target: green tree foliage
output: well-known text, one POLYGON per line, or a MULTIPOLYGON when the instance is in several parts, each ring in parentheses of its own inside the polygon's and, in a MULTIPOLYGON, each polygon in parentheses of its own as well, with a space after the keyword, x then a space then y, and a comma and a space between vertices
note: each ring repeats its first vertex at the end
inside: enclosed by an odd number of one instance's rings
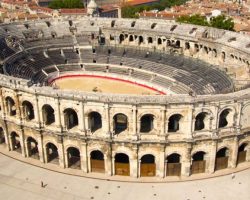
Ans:
POLYGON ((228 18, 224 15, 220 15, 216 17, 212 17, 210 20, 210 24, 213 28, 214 27, 221 29, 229 30, 233 31, 234 29, 234 23, 232 18, 228 18))
POLYGON ((163 9, 168 8, 176 5, 180 5, 184 4, 187 0, 161 0, 157 3, 155 3, 151 5, 132 6, 130 6, 126 5, 122 7, 122 17, 125 18, 138 18, 138 13, 143 11, 146 10, 146 11, 156 9, 160 11, 165 10, 163 9))
POLYGON ((49 8, 55 9, 66 8, 83 8, 84 6, 82 1, 80 0, 53 0, 53 1, 49 3, 49 8))
POLYGON ((198 25, 207 26, 209 25, 208 21, 207 21, 205 16, 197 15, 194 15, 190 16, 182 16, 176 19, 178 20, 176 20, 177 22, 188 23, 198 25))
POLYGON ((193 24, 197 25, 208 26, 221 29, 229 30, 233 31, 234 25, 233 19, 225 16, 226 15, 220 15, 216 17, 213 17, 209 20, 211 21, 207 21, 206 17, 199 15, 193 15, 191 16, 184 16, 180 17, 176 20, 177 22, 193 24))

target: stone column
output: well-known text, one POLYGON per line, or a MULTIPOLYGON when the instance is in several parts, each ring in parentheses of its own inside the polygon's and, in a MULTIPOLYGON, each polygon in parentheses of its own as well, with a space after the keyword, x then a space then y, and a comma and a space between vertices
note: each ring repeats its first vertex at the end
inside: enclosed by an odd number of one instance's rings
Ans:
POLYGON ((137 108, 135 104, 132 108, 132 116, 133 128, 132 126, 133 134, 132 132, 133 136, 133 139, 137 140, 138 139, 137 130, 137 108))
POLYGON ((235 137, 233 140, 232 146, 231 159, 229 161, 229 167, 234 168, 235 168, 237 164, 238 152, 239 142, 238 144, 239 140, 238 142, 238 137, 235 137))
POLYGON ((182 159, 182 163, 181 174, 183 176, 190 176, 191 162, 191 144, 188 144, 188 145, 185 150, 185 152, 182 159))
POLYGON ((43 139, 41 133, 38 138, 37 136, 38 148, 40 161, 44 163, 45 161, 44 156, 44 152, 43 149, 44 151, 43 144, 43 139))
POLYGON ((80 154, 81 162, 80 160, 81 164, 81 170, 83 170, 86 174, 88 171, 88 161, 87 148, 87 144, 84 140, 83 142, 81 142, 80 154))
POLYGON ((112 154, 111 159, 111 170, 112 174, 110 175, 115 175, 115 156, 116 155, 112 154))
POLYGON ((58 96, 57 98, 57 113, 55 113, 55 118, 56 126, 60 128, 61 132, 63 129, 62 123, 63 121, 63 113, 61 113, 60 100, 58 96))
POLYGON ((84 115, 85 117, 84 108, 84 103, 85 102, 81 101, 81 116, 79 116, 79 119, 81 119, 80 122, 79 126, 81 131, 81 133, 82 131, 85 136, 86 134, 86 129, 85 124, 86 126, 85 121, 84 115))
POLYGON ((4 135, 5 139, 6 147, 8 150, 9 151, 11 151, 11 145, 12 147, 10 136, 10 132, 9 134, 7 123, 5 119, 4 121, 4 128, 3 126, 4 135))
POLYGON ((166 137, 166 109, 161 109, 160 111, 161 115, 160 120, 160 125, 159 130, 160 128, 159 135, 159 139, 163 141, 165 141, 166 137))
POLYGON ((161 149, 158 160, 158 168, 157 166, 158 170, 157 168, 158 173, 157 176, 163 178, 165 177, 165 148, 161 149))
POLYGON ((208 173, 214 173, 215 169, 216 156, 217 150, 217 141, 215 140, 212 141, 211 149, 209 155, 209 160, 208 173))
POLYGON ((107 138, 111 138, 110 124, 110 120, 109 105, 107 104, 104 105, 104 110, 105 118, 103 119, 106 119, 101 121, 103 121, 103 125, 104 125, 103 129, 106 134, 107 138))
POLYGON ((19 138, 20 136, 20 141, 22 156, 24 157, 28 157, 29 156, 28 152, 27 143, 27 139, 25 142, 24 132, 22 128, 20 131, 19 138))
POLYGON ((41 128, 42 121, 41 121, 39 109, 39 105, 38 100, 39 102, 38 98, 38 94, 36 92, 35 94, 35 107, 34 111, 35 115, 35 122, 39 123, 38 124, 38 127, 41 128))
POLYGON ((57 145, 59 157, 59 163, 60 167, 65 168, 66 166, 67 155, 66 157, 65 155, 63 141, 63 136, 58 136, 58 140, 57 138, 58 142, 57 145))
POLYGON ((138 148, 139 147, 135 146, 133 148, 132 146, 133 154, 129 159, 130 165, 130 176, 137 178, 138 176, 138 148))

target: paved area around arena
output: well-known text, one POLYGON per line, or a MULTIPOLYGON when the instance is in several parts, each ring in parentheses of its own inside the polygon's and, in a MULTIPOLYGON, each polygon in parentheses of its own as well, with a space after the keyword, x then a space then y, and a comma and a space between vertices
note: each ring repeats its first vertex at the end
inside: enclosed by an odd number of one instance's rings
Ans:
POLYGON ((73 176, 55 172, 34 166, 21 162, 6 156, 0 153, 0 199, 5 200, 81 200, 89 199, 104 200, 161 200, 246 200, 250 200, 250 169, 235 173, 235 176, 229 175, 202 180, 166 183, 139 183, 98 180, 88 178, 73 176), (41 188, 41 180, 45 186, 41 188))

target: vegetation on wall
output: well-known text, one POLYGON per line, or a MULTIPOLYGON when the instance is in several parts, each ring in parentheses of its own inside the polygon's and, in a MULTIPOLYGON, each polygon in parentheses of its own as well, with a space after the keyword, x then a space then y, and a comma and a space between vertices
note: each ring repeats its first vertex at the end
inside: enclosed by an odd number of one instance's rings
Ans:
POLYGON ((212 17, 209 22, 205 16, 197 15, 193 15, 191 16, 184 16, 180 17, 176 20, 177 22, 193 24, 197 25, 208 26, 221 29, 229 30, 233 31, 234 29, 234 24, 233 19, 224 15, 220 15, 216 17, 212 17))
POLYGON ((147 5, 135 6, 124 5, 122 8, 122 17, 125 18, 138 18, 138 13, 144 11, 144 10, 149 11, 147 10, 152 10, 156 9, 160 11, 164 10, 165 8, 169 8, 176 5, 180 5, 184 4, 187 0, 161 0, 157 3, 155 3, 151 5, 147 5))
POLYGON ((53 1, 49 3, 49 8, 55 9, 66 8, 83 8, 84 6, 82 0, 53 0, 53 1))

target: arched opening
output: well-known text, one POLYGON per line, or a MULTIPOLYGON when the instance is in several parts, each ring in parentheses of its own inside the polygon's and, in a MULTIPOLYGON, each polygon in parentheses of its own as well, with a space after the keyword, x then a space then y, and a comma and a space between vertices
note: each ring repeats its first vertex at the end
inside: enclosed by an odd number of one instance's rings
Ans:
POLYGON ((221 59, 224 63, 226 56, 225 52, 222 52, 221 55, 221 59))
POLYGON ((113 117, 114 125, 114 133, 117 134, 118 134, 126 130, 128 126, 127 120, 127 116, 123 114, 117 114, 113 117))
POLYGON ((152 44, 153 42, 153 38, 152 37, 148 37, 148 44, 152 44))
POLYGON ((34 138, 30 137, 28 137, 27 142, 28 157, 31 157, 35 159, 39 159, 38 143, 34 138))
POLYGON ((119 43, 122 44, 124 40, 124 35, 122 34, 120 34, 119 39, 119 43))
POLYGON ((175 48, 180 48, 180 41, 178 39, 175 44, 175 48))
POLYGON ((190 49, 190 45, 189 42, 185 42, 185 49, 190 49))
POLYGON ((207 116, 207 113, 205 112, 201 112, 203 113, 200 113, 196 116, 195 121, 195 131, 201 130, 205 129, 205 120, 207 116))
POLYGON ((65 125, 66 129, 72 129, 74 127, 78 126, 78 117, 76 112, 72 109, 68 108, 69 109, 65 109, 64 112, 65 125))
POLYGON ((51 106, 46 104, 46 106, 45 104, 42 108, 42 112, 43 120, 45 125, 50 125, 55 122, 55 117, 54 110, 51 106))
POLYGON ((7 144, 5 142, 5 138, 4 131, 2 127, 0 127, 0 144, 7 144))
POLYGON ((57 147, 52 143, 48 143, 47 142, 46 147, 47 161, 48 163, 59 164, 59 156, 57 147))
POLYGON ((20 153, 21 153, 22 150, 21 149, 20 137, 19 136, 16 132, 13 132, 10 134, 11 138, 11 142, 12 150, 17 152, 20 153))
POLYGON ((140 127, 140 132, 144 133, 149 132, 152 130, 153 130, 154 126, 154 116, 151 114, 147 114, 142 116, 140 122, 141 120, 140 127))
POLYGON ((32 104, 28 101, 24 101, 22 104, 23 108, 23 116, 25 120, 29 121, 33 119, 34 119, 34 109, 32 104))
POLYGON ((175 132, 179 131, 180 127, 180 121, 182 117, 183 116, 179 114, 175 114, 173 115, 169 118, 168 125, 168 132, 175 132))
POLYGON ((156 172, 155 156, 154 158, 154 156, 150 154, 145 154, 147 155, 142 156, 141 160, 140 173, 141 177, 155 176, 156 172))
POLYGON ((129 176, 130 174, 130 169, 129 158, 126 154, 122 153, 119 153, 115 155, 115 175, 129 176))
POLYGON ((77 169, 81 169, 80 156, 80 152, 77 148, 73 147, 69 147, 67 150, 68 163, 68 167, 70 168, 77 169))
POLYGON ((240 145, 238 149, 237 164, 238 164, 242 163, 246 161, 247 147, 247 143, 244 143, 240 145))
POLYGON ((198 44, 194 44, 194 50, 195 52, 199 52, 199 45, 198 44))
POLYGON ((140 46, 143 42, 144 41, 142 36, 139 36, 138 43, 140 46))
POLYGON ((8 115, 13 116, 17 115, 16 114, 16 108, 14 100, 10 97, 6 97, 6 101, 7 111, 8 115))
POLYGON ((226 109, 222 111, 219 117, 219 128, 222 128, 227 126, 228 124, 228 116, 231 110, 230 109, 226 109))
POLYGON ((171 46, 171 42, 172 41, 168 40, 167 39, 166 46, 171 46))
POLYGON ((134 40, 134 39, 133 35, 130 35, 129 38, 129 42, 133 42, 134 40))
POLYGON ((166 172, 166 176, 180 176, 181 174, 181 170, 180 155, 176 153, 174 153, 167 156, 166 164, 167 162, 166 172))
POLYGON ((105 171, 104 155, 103 154, 101 151, 95 150, 96 151, 92 151, 90 155, 91 171, 92 172, 99 172, 104 173, 105 171))
POLYGON ((223 148, 218 151, 217 151, 216 155, 215 170, 219 170, 224 169, 228 167, 228 148, 224 147, 226 148, 223 148))
POLYGON ((102 128, 102 119, 101 115, 97 112, 92 112, 90 113, 89 114, 89 118, 88 116, 89 122, 89 127, 91 132, 95 132, 97 130, 102 128))
POLYGON ((158 38, 157 43, 159 45, 163 44, 162 43, 162 39, 160 38, 158 38))
POLYGON ((204 158, 205 156, 205 152, 201 151, 200 151, 196 153, 192 156, 191 174, 193 174, 204 173, 205 171, 206 166, 206 162, 204 158))

